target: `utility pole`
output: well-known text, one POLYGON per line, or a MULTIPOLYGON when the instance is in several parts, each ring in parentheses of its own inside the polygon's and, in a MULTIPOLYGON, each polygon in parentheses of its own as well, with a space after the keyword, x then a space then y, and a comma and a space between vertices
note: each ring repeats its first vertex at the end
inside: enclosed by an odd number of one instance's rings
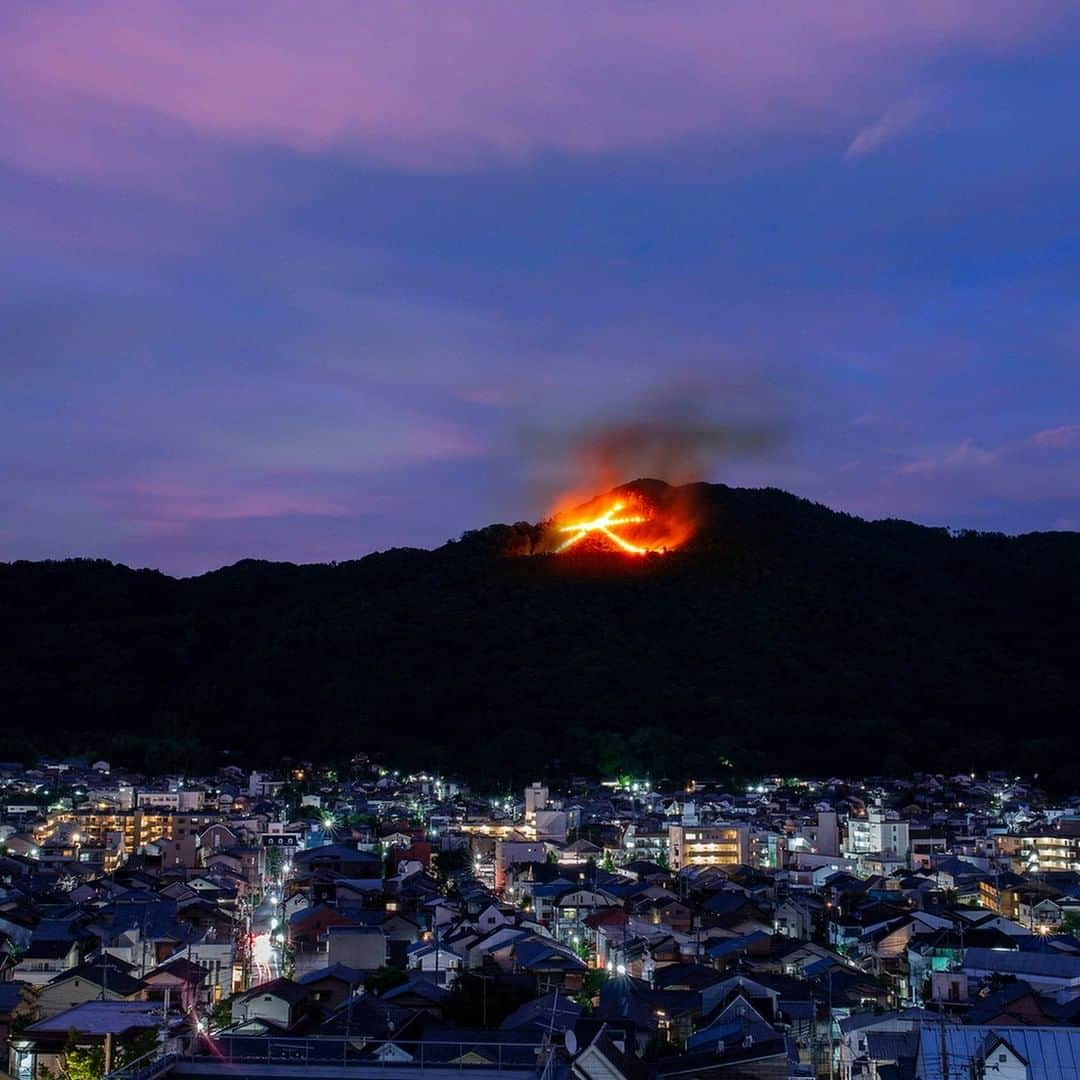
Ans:
POLYGON ((944 1001, 939 1001, 939 1027, 942 1080, 949 1080, 949 1070, 946 1027, 944 1017, 944 1001))
POLYGON ((833 1036, 833 1007, 832 978, 834 969, 830 968, 827 974, 827 994, 828 1002, 827 1025, 827 1044, 829 1080, 834 1080, 834 1059, 833 1036))

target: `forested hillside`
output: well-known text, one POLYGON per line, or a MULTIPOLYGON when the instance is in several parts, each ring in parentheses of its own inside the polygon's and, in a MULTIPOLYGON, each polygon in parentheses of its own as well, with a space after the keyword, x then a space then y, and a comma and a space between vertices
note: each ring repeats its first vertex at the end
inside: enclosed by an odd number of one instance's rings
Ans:
MULTIPOLYGON (((542 526, 490 526, 434 551, 394 550, 343 564, 301 566, 248 561, 189 580, 86 560, 0 565, 0 756, 21 758, 36 752, 91 752, 131 762, 194 768, 219 761, 226 748, 251 763, 385 751, 404 764, 438 765, 499 786, 543 774, 627 770, 680 779, 770 769, 796 775, 1006 767, 1042 773, 1044 781, 1074 784, 1078 689, 1080 534, 1060 533, 1009 537, 929 529, 902 522, 865 523, 778 491, 694 485, 700 527, 688 545, 666 555, 636 558, 583 549, 562 555, 521 555, 542 547, 542 526)), ((650 481, 630 486, 660 502, 688 494, 650 481)))

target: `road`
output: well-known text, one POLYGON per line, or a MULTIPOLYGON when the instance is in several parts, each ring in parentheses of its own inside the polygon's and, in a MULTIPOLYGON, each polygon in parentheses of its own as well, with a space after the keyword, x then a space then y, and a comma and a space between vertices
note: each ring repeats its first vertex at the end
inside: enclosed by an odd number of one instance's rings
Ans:
POLYGON ((252 962, 252 974, 253 982, 260 983, 279 977, 282 973, 281 957, 282 949, 274 939, 281 927, 272 928, 273 920, 280 915, 279 909, 268 898, 269 894, 254 911, 252 917, 252 932, 254 939, 252 962))

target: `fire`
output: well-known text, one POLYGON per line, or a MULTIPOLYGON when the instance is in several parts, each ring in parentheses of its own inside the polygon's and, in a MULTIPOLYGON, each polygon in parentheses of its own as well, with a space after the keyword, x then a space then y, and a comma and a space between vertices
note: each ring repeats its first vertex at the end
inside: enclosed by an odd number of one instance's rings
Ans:
POLYGON ((559 532, 572 534, 555 551, 564 552, 592 533, 602 534, 623 551, 633 554, 646 554, 649 549, 629 542, 612 530, 613 526, 641 524, 650 521, 649 517, 638 514, 630 514, 626 516, 617 516, 624 508, 623 502, 616 502, 611 508, 597 518, 560 527, 559 532))
POLYGON ((698 514, 693 498, 683 489, 671 488, 657 481, 640 481, 623 486, 569 510, 557 512, 547 525, 544 539, 533 552, 560 553, 586 551, 642 556, 670 552, 686 543, 696 531, 698 514))

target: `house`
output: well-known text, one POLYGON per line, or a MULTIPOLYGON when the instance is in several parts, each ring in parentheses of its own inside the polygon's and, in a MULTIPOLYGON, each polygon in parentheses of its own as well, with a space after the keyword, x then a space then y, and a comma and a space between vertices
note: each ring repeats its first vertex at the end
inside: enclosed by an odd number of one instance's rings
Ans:
POLYGON ((1080 1029, 1056 1027, 1052 1028, 1018 1026, 950 1025, 942 1030, 929 1026, 921 1031, 915 1069, 916 1077, 941 1077, 947 1067, 951 1076, 994 1076, 996 1080, 1060 1080, 1080 1073, 1080 1029))
POLYGON ((245 1029, 260 1033, 268 1029, 286 1031, 296 1026, 304 1014, 304 1007, 310 998, 309 986, 283 978, 278 978, 234 997, 231 1003, 231 1015, 234 1033, 245 1033, 245 1029))
POLYGON ((406 1009, 415 1014, 420 1013, 441 1018, 443 1005, 448 995, 448 990, 422 977, 413 977, 404 983, 382 993, 379 998, 382 1003, 406 1009))
POLYGON ((987 979, 996 975, 1012 975, 1027 982, 1035 990, 1050 993, 1060 994, 1062 999, 1080 996, 1080 956, 1064 955, 1058 952, 999 951, 995 949, 969 948, 964 953, 960 969, 972 979, 987 979))
POLYGON ((183 955, 179 955, 149 972, 143 979, 146 999, 168 1002, 169 1007, 186 1013, 198 1004, 210 1005, 212 995, 206 968, 193 962, 183 955))
POLYGON ((598 910, 619 906, 617 899, 607 892, 583 887, 573 887, 562 890, 554 905, 554 922, 553 927, 556 937, 567 942, 575 936, 580 940, 584 939, 586 918, 598 910))
POLYGON ((302 976, 297 977, 295 981, 307 988, 309 999, 323 1008, 332 1010, 337 1008, 349 1000, 363 984, 366 972, 338 963, 327 967, 313 970, 302 976))
POLYGON ((13 969, 13 978, 35 985, 44 985, 60 973, 76 968, 80 959, 80 950, 78 942, 73 939, 42 939, 35 936, 31 940, 28 948, 21 956, 13 969))
POLYGON ((499 1029, 506 1031, 519 1031, 526 1030, 543 1034, 552 1030, 565 1031, 574 1026, 583 1013, 582 1006, 564 995, 553 992, 525 1002, 503 1019, 499 1029))
POLYGON ((79 1046, 105 1046, 107 1071, 110 1066, 109 1058, 115 1046, 162 1029, 159 1003, 93 1000, 33 1023, 12 1040, 9 1069, 13 1076, 30 1077, 42 1075, 45 1070, 58 1075, 61 1056, 73 1032, 79 1046))
POLYGON ((619 1047, 613 1040, 607 1024, 602 1024, 593 1034, 591 1039, 581 1048, 571 1062, 571 1075, 577 1080, 634 1080, 641 1075, 641 1067, 634 1055, 619 1047))
POLYGON ((145 983, 133 974, 132 966, 112 956, 104 955, 98 959, 60 973, 38 990, 37 1005, 41 1016, 47 1019, 88 1001, 139 1001, 145 998, 145 983))
POLYGON ((654 886, 628 899, 626 906, 634 914, 655 925, 662 925, 677 932, 688 933, 693 927, 693 909, 674 895, 663 889, 654 886))
POLYGON ((338 909, 327 904, 319 904, 313 907, 302 909, 287 919, 287 934, 289 945, 297 949, 315 949, 321 935, 331 926, 355 926, 353 919, 338 909))
POLYGON ((408 968, 419 970, 439 985, 447 985, 461 968, 462 959, 458 954, 432 941, 421 941, 409 947, 407 954, 408 968))
POLYGON ((1036 993, 1029 984, 1021 980, 1007 983, 999 990, 977 1000, 964 1014, 964 1022, 968 1024, 1002 1026, 1055 1026, 1059 1020, 1048 1011, 1053 1006, 1046 998, 1036 993))
POLYGON ((773 920, 775 932, 799 941, 809 941, 813 933, 816 922, 820 921, 825 906, 819 898, 803 894, 793 894, 775 908, 773 920))
POLYGON ((331 871, 345 878, 359 880, 382 880, 382 869, 380 856, 342 845, 326 845, 295 853, 293 857, 293 865, 297 876, 308 872, 331 871))
POLYGON ((297 973, 308 973, 340 965, 363 972, 372 972, 386 965, 388 960, 388 945, 386 936, 380 926, 346 925, 329 925, 319 935, 315 949, 306 949, 297 953, 294 961, 297 973))
POLYGON ((839 1020, 840 1039, 838 1049, 840 1080, 850 1080, 854 1077, 868 1074, 876 1079, 879 1075, 878 1070, 887 1065, 895 1065, 902 1060, 913 1063, 918 1047, 918 1034, 922 1026, 933 1022, 935 1014, 919 1009, 907 1009, 878 1014, 860 1013, 839 1020))

